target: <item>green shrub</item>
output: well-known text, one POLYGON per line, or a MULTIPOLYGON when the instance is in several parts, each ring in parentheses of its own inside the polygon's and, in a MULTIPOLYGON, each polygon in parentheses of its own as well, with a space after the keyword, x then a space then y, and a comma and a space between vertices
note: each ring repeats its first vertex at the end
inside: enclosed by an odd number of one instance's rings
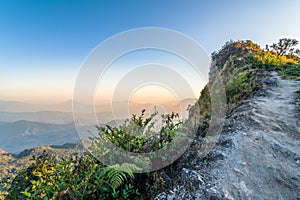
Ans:
POLYGON ((267 51, 265 51, 258 54, 254 54, 253 56, 255 60, 256 59, 258 67, 259 66, 264 66, 268 68, 272 68, 278 66, 280 66, 286 64, 297 64, 297 62, 293 59, 289 58, 286 56, 280 56, 273 52, 267 51))
POLYGON ((132 181, 135 175, 131 172, 137 168, 131 164, 125 163, 121 165, 103 166, 88 153, 81 157, 76 159, 57 160, 52 154, 44 153, 36 159, 35 163, 30 167, 19 172, 8 191, 7 199, 99 199, 100 197, 103 199, 126 199, 141 195, 133 188, 132 181))
POLYGON ((164 147, 169 143, 170 143, 175 136, 181 124, 178 114, 173 113, 162 116, 161 126, 158 131, 154 127, 155 123, 153 119, 157 113, 152 114, 149 118, 145 117, 145 110, 143 110, 140 116, 132 115, 131 119, 126 120, 124 124, 119 127, 103 126, 101 127, 97 126, 98 132, 98 137, 94 138, 94 143, 100 141, 103 139, 110 142, 126 151, 137 153, 146 153, 157 150, 164 147))
POLYGON ((298 64, 299 65, 293 64, 287 64, 280 66, 278 69, 278 70, 282 76, 288 79, 300 80, 300 65, 298 64))
POLYGON ((278 71, 284 78, 300 80, 300 72, 299 57, 298 57, 294 55, 288 56, 284 55, 280 55, 275 52, 271 51, 262 51, 258 53, 252 53, 248 56, 248 60, 250 64, 254 67, 260 69, 265 69, 274 71, 278 71))
POLYGON ((234 76, 233 77, 229 83, 225 85, 226 93, 227 103, 236 103, 237 101, 249 96, 247 95, 249 95, 258 88, 258 84, 255 76, 252 76, 252 75, 254 71, 252 73, 248 70, 244 70, 246 71, 243 71, 234 76))
MULTIPOLYGON (((102 199, 142 199, 147 198, 147 195, 141 195, 141 193, 149 192, 153 187, 154 180, 159 174, 155 172, 151 173, 137 174, 132 173, 141 169, 134 164, 130 163, 117 164, 110 166, 106 166, 102 164, 89 153, 87 152, 80 156, 59 159, 54 153, 49 153, 45 151, 42 155, 38 156, 30 167, 20 170, 16 177, 10 182, 10 186, 7 191, 6 199, 102 199)), ((178 118, 178 114, 173 113, 163 116, 162 126, 159 131, 155 132, 150 128, 154 123, 152 122, 154 115, 145 119, 144 112, 138 117, 134 115, 117 129, 109 126, 101 127, 97 127, 99 133, 99 137, 92 140, 97 148, 97 142, 101 137, 111 141, 114 144, 127 151, 136 152, 150 152, 168 145, 176 135, 178 129, 181 123, 180 121, 174 122, 174 120, 178 118), (143 134, 131 135, 132 131, 138 132, 142 131, 143 134)))

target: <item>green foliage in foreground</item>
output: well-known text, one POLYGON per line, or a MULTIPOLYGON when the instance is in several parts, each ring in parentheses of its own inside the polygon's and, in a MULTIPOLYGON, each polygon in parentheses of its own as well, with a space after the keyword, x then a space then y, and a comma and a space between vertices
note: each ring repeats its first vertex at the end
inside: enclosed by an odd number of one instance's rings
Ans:
MULTIPOLYGON (((107 199, 142 199, 149 198, 145 193, 151 195, 150 191, 153 190, 155 179, 159 179, 156 172, 144 174, 133 174, 140 169, 134 164, 130 163, 117 164, 110 166, 106 166, 102 164, 89 153, 87 152, 80 156, 60 159, 54 154, 45 152, 36 158, 31 166, 26 169, 20 170, 16 177, 11 181, 10 185, 6 185, 7 192, 6 199, 107 199)), ((143 110, 141 117, 134 116, 124 124, 118 128, 107 127, 98 127, 99 135, 117 145, 125 150, 137 152, 153 151, 167 145, 176 135, 176 131, 179 127, 179 122, 172 121, 179 116, 173 113, 163 117, 163 125, 156 135, 147 128, 155 115, 150 116, 149 118, 145 118, 143 110), (149 131, 143 136, 135 137, 130 135, 128 131, 133 129, 138 130, 149 131), (153 139, 148 141, 150 132, 153 139)), ((97 141, 96 137, 93 142, 97 141)))
POLYGON ((59 161, 51 154, 44 153, 36 159, 35 163, 28 168, 21 170, 13 181, 6 199, 100 199, 126 199, 132 196, 132 197, 139 196, 138 190, 133 188, 132 181, 134 178, 133 170, 135 170, 136 166, 126 163, 121 165, 105 166, 102 165, 89 154, 86 154, 80 158, 63 160, 59 161))
POLYGON ((126 151, 137 153, 146 153, 157 150, 164 147, 171 142, 171 141, 176 135, 180 127, 181 123, 179 119, 179 115, 174 113, 163 115, 160 124, 159 131, 155 126, 155 120, 153 120, 157 113, 152 114, 150 117, 145 117, 145 110, 143 110, 140 116, 133 115, 130 119, 126 120, 124 124, 119 127, 102 126, 102 127, 97 126, 98 132, 98 137, 94 138, 94 143, 97 143, 96 147, 100 148, 101 146, 97 142, 104 140, 112 142, 116 146, 117 146, 126 151))

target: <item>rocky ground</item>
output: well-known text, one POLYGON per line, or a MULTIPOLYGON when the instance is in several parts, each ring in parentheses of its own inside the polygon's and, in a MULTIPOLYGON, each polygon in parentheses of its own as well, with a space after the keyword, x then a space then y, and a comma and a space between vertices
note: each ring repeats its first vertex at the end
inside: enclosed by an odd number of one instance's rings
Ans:
MULTIPOLYGON (((157 195, 155 199, 262 199, 300 199, 300 120, 299 105, 295 99, 296 92, 300 90, 300 81, 284 80, 276 73, 272 72, 271 77, 261 81, 263 88, 258 91, 255 95, 238 106, 230 115, 226 120, 223 132, 218 143, 212 151, 203 159, 197 158, 197 152, 193 151, 189 152, 185 159, 190 165, 181 168, 181 172, 175 176, 166 172, 166 174, 172 187, 157 195)), ((184 166, 177 162, 177 167, 184 166)))

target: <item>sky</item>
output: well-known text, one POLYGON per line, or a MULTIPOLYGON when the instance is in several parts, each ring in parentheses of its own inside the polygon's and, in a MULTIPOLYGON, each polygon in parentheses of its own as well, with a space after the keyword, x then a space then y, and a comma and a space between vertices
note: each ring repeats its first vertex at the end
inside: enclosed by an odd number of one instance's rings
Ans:
MULTIPOLYGON (((300 17, 300 1, 294 0, 285 1, 267 0, 263 1, 259 0, 244 1, 232 0, 187 1, 166 0, 94 1, 72 0, 68 1, 52 0, 37 1, 31 0, 24 1, 6 0, 0 0, 0 100, 13 100, 31 102, 53 102, 66 101, 72 98, 74 85, 82 64, 92 50, 100 43, 113 35, 130 29, 146 27, 158 27, 172 29, 183 33, 192 38, 205 49, 208 54, 218 49, 227 41, 231 39, 236 40, 249 39, 263 46, 271 44, 284 37, 300 40, 300 27, 297 22, 300 17)), ((196 96, 200 91, 202 85, 194 89, 196 96)))

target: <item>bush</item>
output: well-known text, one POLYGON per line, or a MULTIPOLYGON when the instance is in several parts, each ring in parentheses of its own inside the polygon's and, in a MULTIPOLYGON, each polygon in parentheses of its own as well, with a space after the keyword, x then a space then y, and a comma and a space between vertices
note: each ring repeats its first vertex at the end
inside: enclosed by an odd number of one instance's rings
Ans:
POLYGON ((286 64, 284 65, 280 67, 279 66, 279 71, 282 76, 288 79, 291 79, 300 80, 300 65, 290 64, 286 64))
MULTIPOLYGON (((148 192, 153 188, 154 178, 157 178, 157 173, 135 174, 132 172, 140 170, 135 164, 129 163, 117 164, 110 166, 106 166, 102 164, 89 153, 87 152, 80 156, 59 159, 54 153, 49 153, 45 151, 42 155, 38 156, 30 167, 21 170, 13 180, 7 192, 6 199, 103 199, 143 199, 147 197, 145 194, 141 195, 141 192, 148 192)), ((144 112, 138 117, 134 114, 131 119, 127 120, 126 123, 118 128, 113 128, 109 126, 101 127, 97 127, 99 133, 99 137, 103 137, 127 151, 140 152, 154 151, 167 145, 176 135, 176 131, 180 125, 181 121, 173 122, 179 116, 173 113, 168 115, 163 116, 163 125, 158 132, 154 132, 150 129, 154 115, 145 119, 144 112), (131 135, 131 131, 143 131, 144 134, 136 135, 136 137, 131 135)), ((99 138, 93 138, 94 144, 97 146, 99 138)))
MULTIPOLYGON (((102 140, 109 141, 126 151, 137 153, 146 153, 157 150, 164 147, 169 143, 170 143, 175 136, 181 124, 178 114, 173 113, 162 116, 162 121, 161 126, 159 130, 155 130, 153 118, 155 117, 157 113, 152 114, 150 117, 146 118, 145 115, 145 110, 143 110, 140 116, 132 115, 131 119, 126 120, 124 124, 119 127, 103 126, 101 127, 97 126, 98 132, 98 137, 94 138, 94 142, 96 143, 102 140)), ((100 147, 98 144, 96 146, 100 147)))
POLYGON ((226 87, 226 92, 227 102, 230 103, 236 103, 237 101, 247 97, 254 91, 259 88, 257 78, 253 74, 257 73, 254 71, 244 70, 246 71, 243 71, 234 76, 228 84, 226 84, 225 89, 226 87))
POLYGON ((133 189, 132 182, 134 176, 132 172, 135 168, 135 166, 127 163, 121 165, 103 166, 88 153, 81 157, 76 159, 68 159, 59 161, 52 155, 45 153, 38 157, 32 166, 19 172, 17 176, 13 181, 6 199, 99 199, 100 196, 103 199, 110 199, 114 198, 121 199, 127 199, 135 196, 139 196, 138 190, 133 189))
POLYGON ((259 67, 263 67, 267 69, 276 69, 276 67, 287 64, 298 64, 296 63, 298 62, 291 58, 289 58, 286 56, 280 56, 273 52, 267 51, 265 51, 258 54, 253 54, 254 64, 255 66, 259 67))

